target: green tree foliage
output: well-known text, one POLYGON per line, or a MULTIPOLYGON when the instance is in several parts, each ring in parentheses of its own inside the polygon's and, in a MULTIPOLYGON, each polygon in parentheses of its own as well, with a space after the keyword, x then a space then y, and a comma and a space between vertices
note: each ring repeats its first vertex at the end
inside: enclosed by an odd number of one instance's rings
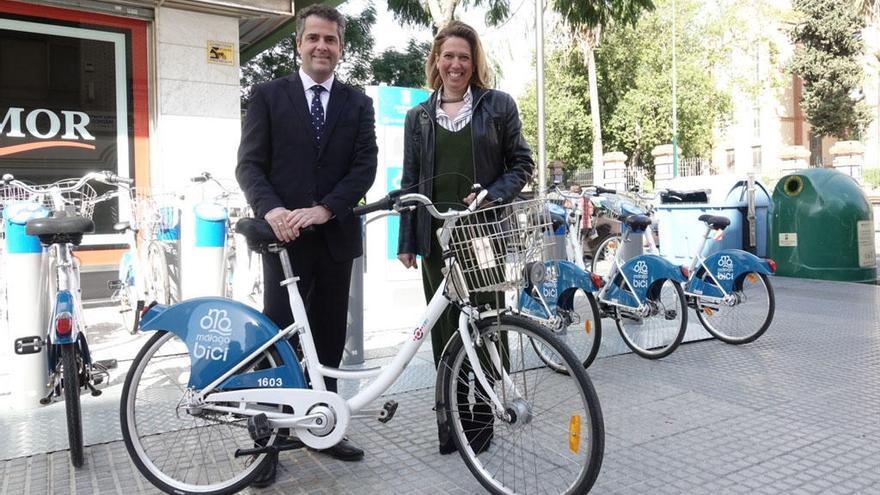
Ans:
POLYGON ((431 44, 427 42, 419 42, 411 38, 403 52, 392 49, 387 49, 381 54, 372 60, 372 80, 373 84, 385 83, 394 86, 422 88, 426 85, 425 62, 430 50, 431 44))
POLYGON ((494 26, 506 20, 510 14, 510 5, 509 0, 388 0, 387 5, 396 20, 404 24, 415 26, 432 27, 435 31, 455 18, 456 7, 470 8, 474 7, 483 9, 485 13, 485 21, 487 25, 494 26))
POLYGON ((858 61, 864 48, 860 30, 864 27, 864 17, 851 3, 838 0, 794 0, 793 7, 801 16, 800 20, 791 31, 791 37, 797 46, 789 68, 803 80, 804 88, 801 105, 814 134, 845 139, 854 137, 870 123, 870 116, 859 89, 865 74, 858 61))
MULTIPOLYGON (((565 165, 567 172, 580 168, 589 168, 591 163, 592 129, 592 121, 589 108, 589 93, 586 73, 582 70, 583 60, 576 46, 550 53, 546 60, 544 77, 545 85, 545 153, 548 159, 560 159, 565 165)), ((526 89, 518 101, 523 127, 523 134, 533 150, 537 150, 537 119, 536 86, 532 82, 526 89)))
MULTIPOLYGON (((336 72, 347 82, 356 86, 363 86, 371 82, 371 71, 372 51, 374 44, 372 29, 376 21, 376 8, 371 4, 359 14, 346 16, 345 43, 344 52, 336 72)), ((298 65, 295 37, 295 33, 280 41, 241 66, 240 77, 242 109, 246 108, 252 90, 255 85, 288 75, 298 70, 298 65)))
MULTIPOLYGON (((646 164, 650 172, 654 166, 651 151, 655 146, 669 143, 672 135, 671 66, 671 7, 668 1, 658 2, 657 10, 644 15, 635 26, 614 25, 605 31, 603 43, 595 53, 600 92, 599 103, 605 124, 602 131, 606 151, 624 151, 630 158, 630 163, 646 164)), ((710 23, 720 23, 723 19, 706 19, 695 0, 677 0, 678 26, 690 26, 679 30, 677 43, 679 143, 683 156, 694 156, 707 153, 712 145, 712 129, 717 121, 726 117, 730 108, 730 97, 715 88, 711 70, 717 53, 709 49, 715 41, 706 37, 710 23)), ((550 54, 545 74, 545 126, 547 159, 561 159, 568 169, 589 167, 592 160, 592 140, 588 85, 584 72, 583 52, 573 47, 550 54)), ((518 103, 523 113, 524 133, 531 144, 536 144, 535 92, 532 85, 518 103)))

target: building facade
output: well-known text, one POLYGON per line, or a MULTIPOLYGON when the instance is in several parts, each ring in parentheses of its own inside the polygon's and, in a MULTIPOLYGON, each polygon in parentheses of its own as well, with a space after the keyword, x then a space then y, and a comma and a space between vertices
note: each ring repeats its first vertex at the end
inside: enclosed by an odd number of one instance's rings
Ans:
MULTIPOLYGON (((135 186, 142 191, 178 190, 193 176, 205 171, 221 178, 233 178, 240 132, 240 63, 293 30, 294 5, 290 0, 220 1, 211 0, 121 1, 77 0, 24 1, 0 0, 0 171, 37 183, 78 176, 88 171, 107 170, 135 179, 135 186)), ((112 224, 127 215, 115 201, 95 208, 96 235, 88 236, 79 254, 85 265, 113 265, 121 254, 121 237, 113 233, 112 224)))

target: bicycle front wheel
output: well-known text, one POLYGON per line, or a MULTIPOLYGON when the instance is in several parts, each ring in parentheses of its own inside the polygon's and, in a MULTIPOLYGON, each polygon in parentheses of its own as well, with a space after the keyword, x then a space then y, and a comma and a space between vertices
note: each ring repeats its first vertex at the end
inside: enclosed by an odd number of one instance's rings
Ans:
MULTIPOLYGON (((601 319, 597 302, 594 296, 579 289, 570 294, 570 302, 560 299, 557 311, 561 319, 561 328, 554 331, 554 335, 580 359, 584 368, 588 368, 597 356, 601 342, 601 319)), ((536 342, 534 348, 539 357, 552 369, 560 373, 567 373, 567 369, 564 363, 554 360, 558 357, 553 351, 545 352, 545 347, 536 342)))
POLYGON ((728 344, 744 344, 756 340, 767 330, 772 321, 775 311, 775 296, 768 277, 764 274, 753 272, 741 274, 734 282, 733 290, 728 301, 722 301, 718 303, 710 303, 697 298, 696 310, 699 321, 713 336, 728 344))
POLYGON ((679 346, 685 335, 687 324, 687 309, 685 297, 681 285, 671 279, 659 279, 649 288, 646 299, 643 303, 644 310, 641 314, 634 310, 617 308, 615 320, 619 331, 625 343, 639 356, 650 359, 658 359, 669 355, 679 346))
POLYGON ((590 271, 604 278, 610 273, 617 251, 621 245, 621 237, 616 235, 611 235, 601 242, 595 252, 590 265, 590 271))
POLYGON ((62 387, 65 404, 68 436, 71 462, 74 467, 81 467, 84 462, 84 453, 80 396, 80 364, 78 358, 77 343, 61 345, 62 373, 62 387))
POLYGON ((604 452, 604 425, 598 398, 580 360, 545 327, 521 317, 506 315, 477 322, 481 342, 473 346, 489 384, 503 404, 504 410, 497 410, 483 387, 477 380, 461 339, 456 336, 443 355, 438 372, 438 383, 443 397, 442 412, 451 429, 456 447, 471 472, 488 491, 494 494, 583 494, 589 491, 599 474, 604 452), (537 348, 568 369, 568 374, 555 373, 545 366, 537 348), (492 365, 490 349, 494 349, 503 362, 509 382, 506 386, 498 367, 492 365))
MULTIPOLYGON (((190 405, 190 398, 196 391, 188 387, 191 370, 186 344, 171 332, 156 332, 141 350, 133 362, 122 390, 120 418, 125 445, 132 460, 142 474, 157 487, 167 493, 182 494, 230 494, 245 488, 268 460, 267 454, 235 457, 236 449, 254 449, 255 443, 248 433, 246 416, 230 413, 213 412, 190 405)), ((244 368, 248 370, 277 364, 273 354, 267 352, 244 368)), ((266 445, 273 445, 277 436, 274 432, 266 445)))

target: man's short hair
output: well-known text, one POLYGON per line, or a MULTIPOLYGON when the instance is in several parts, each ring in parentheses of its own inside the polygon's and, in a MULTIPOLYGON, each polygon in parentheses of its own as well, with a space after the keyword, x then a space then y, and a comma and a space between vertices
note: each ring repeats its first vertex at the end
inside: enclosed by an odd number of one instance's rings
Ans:
POLYGON ((345 17, 336 9, 322 4, 314 4, 304 8, 297 13, 296 28, 296 38, 297 42, 301 42, 305 27, 305 22, 308 17, 315 16, 331 22, 336 23, 338 35, 340 43, 340 47, 344 46, 344 35, 346 23, 345 17))

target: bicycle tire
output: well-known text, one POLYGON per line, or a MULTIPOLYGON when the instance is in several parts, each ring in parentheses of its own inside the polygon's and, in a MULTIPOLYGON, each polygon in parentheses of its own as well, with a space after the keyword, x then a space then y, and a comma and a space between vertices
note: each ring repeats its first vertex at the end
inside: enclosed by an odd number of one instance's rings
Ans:
MULTIPOLYGON (((560 298, 559 305, 557 311, 563 319, 564 328, 558 330, 553 329, 554 335, 574 353, 577 358, 582 359, 583 368, 588 368, 596 358, 601 344, 601 318, 598 305, 593 294, 585 292, 581 289, 576 289, 564 299, 560 298)), ((534 350, 548 367, 559 373, 567 374, 567 369, 563 363, 556 361, 539 346, 535 345, 534 350)))
POLYGON ((775 312, 775 295, 769 279, 765 274, 754 272, 750 272, 740 275, 734 282, 734 291, 732 295, 737 300, 731 305, 707 305, 702 299, 697 298, 695 308, 699 321, 708 332, 716 338, 726 343, 736 345, 749 343, 754 341, 764 334, 772 322, 775 312), (747 304, 749 308, 743 311, 747 304))
POLYGON ((469 373, 470 365, 461 339, 457 334, 447 347, 439 366, 437 388, 442 397, 438 406, 439 414, 451 430, 455 445, 468 468, 486 490, 493 494, 540 493, 583 494, 590 490, 599 474, 604 453, 604 424, 598 398, 587 374, 577 357, 547 329, 536 322, 514 315, 505 315, 476 322, 482 346, 474 345, 482 364, 489 344, 506 343, 508 374, 520 393, 517 398, 503 386, 496 369, 483 367, 506 411, 517 411, 516 420, 499 420, 477 382, 469 373), (551 349, 570 371, 565 375, 549 371, 534 352, 535 341, 551 349), (505 467, 506 462, 523 463, 518 467, 505 467), (546 397, 550 405, 538 402, 546 397), (526 474, 535 476, 526 480, 526 474))
POLYGON ((159 242, 151 241, 148 247, 149 287, 149 293, 159 304, 170 304, 172 300, 171 280, 169 272, 168 261, 164 247, 159 242))
MULTIPOLYGON (((189 375, 191 363, 184 343, 172 333, 161 331, 153 335, 136 356, 126 377, 122 391, 120 410, 120 420, 125 446, 135 466, 153 485, 167 493, 181 494, 222 495, 234 493, 248 486, 270 460, 267 454, 236 458, 232 455, 237 448, 253 448, 254 444, 241 417, 235 423, 227 416, 221 414, 212 419, 209 412, 182 407, 185 394, 189 392, 186 380, 189 375), (224 442, 223 434, 236 435, 235 445, 205 446, 200 444, 205 438, 216 443, 224 442), (168 444, 184 451, 184 455, 167 459, 158 458, 168 450, 168 444), (223 465, 216 472, 207 473, 212 463, 223 465), (179 377, 183 383, 169 383, 179 377), (148 380, 140 389, 144 376, 148 380), (159 401, 164 402, 161 408, 156 406, 159 401)), ((275 355, 267 351, 260 357, 267 357, 270 367, 278 364, 275 355)), ((276 430, 267 441, 266 445, 274 445, 278 437, 276 430)), ((255 361, 248 366, 256 368, 259 364, 255 361)))
POLYGON ((687 307, 684 292, 680 284, 670 279, 659 279, 654 282, 648 291, 645 303, 650 307, 650 314, 644 317, 630 314, 620 308, 615 310, 615 320, 621 336, 628 347, 639 356, 649 359, 659 359, 667 356, 676 350, 681 343, 687 330, 687 307), (674 319, 675 323, 669 324, 663 323, 674 319), (672 300, 673 295, 676 300, 672 300))
POLYGON ((592 259, 590 263, 590 271, 604 278, 608 275, 616 255, 616 250, 620 247, 621 237, 616 235, 610 235, 601 241, 595 251, 592 259))
POLYGON ((71 462, 74 467, 81 467, 84 462, 84 453, 80 396, 79 365, 77 358, 78 351, 76 343, 61 345, 62 371, 62 385, 66 416, 69 449, 71 462))

